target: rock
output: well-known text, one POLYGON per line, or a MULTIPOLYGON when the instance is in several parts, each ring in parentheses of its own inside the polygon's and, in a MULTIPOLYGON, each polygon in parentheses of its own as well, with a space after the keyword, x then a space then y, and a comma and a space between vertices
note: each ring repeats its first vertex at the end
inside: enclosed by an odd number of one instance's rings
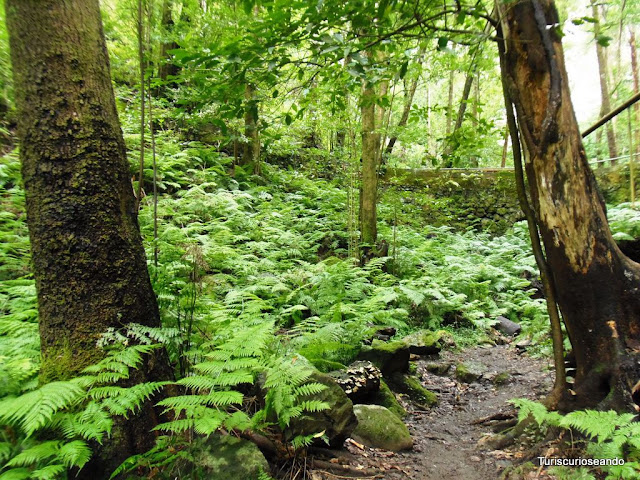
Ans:
POLYGON ((506 384, 510 380, 510 376, 509 372, 501 372, 492 377, 491 379, 492 383, 497 386, 506 384))
POLYGON ((396 397, 384 380, 381 380, 378 392, 371 398, 369 403, 379 405, 385 407, 400 418, 404 418, 406 416, 407 412, 398 401, 396 397))
POLYGON ((369 361, 381 370, 383 375, 388 376, 396 372, 406 372, 409 368, 409 348, 407 344, 401 341, 383 342, 379 340, 374 340, 370 346, 363 346, 358 356, 358 360, 369 361))
POLYGON ((431 373, 438 375, 443 376, 447 374, 451 367, 450 363, 429 362, 425 366, 426 370, 431 373))
POLYGON ((407 450, 413 448, 413 441, 406 425, 394 414, 386 408, 378 405, 355 405, 354 411, 358 420, 358 425, 351 436, 358 442, 371 447, 394 451, 407 450))
POLYGON ((434 332, 426 330, 420 330, 409 335, 403 338, 403 341, 409 345, 410 354, 423 355, 438 354, 442 349, 441 339, 447 332, 434 332))
POLYGON ((382 327, 378 328, 374 335, 374 338, 384 341, 389 341, 392 337, 396 335, 397 331, 395 327, 385 326, 387 327, 382 327))
POLYGON ((307 435, 324 431, 331 447, 341 447, 345 439, 350 436, 357 424, 357 420, 353 410, 353 403, 334 379, 330 375, 315 371, 309 378, 308 382, 317 382, 328 387, 317 394, 304 398, 306 400, 314 400, 326 402, 330 409, 316 412, 307 412, 303 416, 292 419, 290 424, 286 431, 286 436, 290 439, 298 435, 307 435))
POLYGON ((521 332, 522 328, 520 325, 514 322, 503 316, 499 316, 496 318, 496 322, 495 328, 502 333, 506 335, 512 336, 516 336, 521 332))
POLYGON ((240 479, 257 480, 261 473, 269 473, 270 469, 267 461, 256 445, 249 441, 228 435, 224 436, 215 434, 193 447, 193 467, 199 474, 194 478, 214 478, 218 480, 236 480, 240 479))
POLYGON ((438 398, 436 394, 423 387, 419 379, 413 376, 397 373, 392 376, 393 386, 403 393, 407 394, 414 402, 419 407, 425 410, 437 404, 438 402, 438 398))
POLYGON ((455 373, 456 378, 461 382, 470 383, 480 380, 487 371, 488 370, 486 366, 480 363, 476 362, 467 362, 465 363, 461 363, 457 365, 455 373))
POLYGON ((528 349, 532 344, 531 340, 527 339, 517 342, 515 345, 519 353, 522 353, 528 349))
POLYGON ((357 361, 345 369, 332 372, 330 374, 336 381, 354 403, 363 403, 367 398, 371 397, 380 389, 381 371, 369 361, 357 361))

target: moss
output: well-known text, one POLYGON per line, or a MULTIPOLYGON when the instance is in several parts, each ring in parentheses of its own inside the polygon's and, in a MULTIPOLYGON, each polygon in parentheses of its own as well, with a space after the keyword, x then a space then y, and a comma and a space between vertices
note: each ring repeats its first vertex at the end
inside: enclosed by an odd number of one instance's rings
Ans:
POLYGON ((370 346, 364 346, 358 355, 359 360, 369 361, 379 368, 385 377, 397 372, 406 372, 409 368, 409 347, 404 341, 397 341, 385 342, 378 340, 374 340, 370 346))
POLYGON ((426 370, 437 375, 446 375, 451 368, 451 364, 447 363, 430 362, 425 365, 426 370))
POLYGON ((49 347, 42 353, 39 377, 40 384, 48 383, 52 381, 65 380, 72 378, 76 375, 83 369, 90 365, 99 361, 103 353, 103 350, 93 347, 92 349, 83 351, 74 351, 66 338, 61 344, 57 344, 49 347))
POLYGON ((257 480, 263 472, 269 472, 269 466, 266 460, 256 445, 248 441, 231 436, 224 436, 214 435, 202 443, 198 442, 194 448, 194 466, 202 476, 198 478, 215 478, 219 480, 236 480, 241 478, 248 480, 257 480))
POLYGON ((394 354, 398 352, 403 349, 407 349, 407 345, 404 341, 394 340, 396 341, 385 342, 375 339, 377 340, 373 340, 371 347, 375 350, 380 352, 384 352, 394 354))
POLYGON ((316 368, 321 372, 326 373, 337 370, 341 370, 347 367, 343 364, 338 362, 321 358, 309 358, 309 362, 316 368))
POLYGON ((493 382, 496 385, 503 385, 507 383, 511 375, 507 372, 501 372, 494 377, 493 382))
POLYGON ((407 412, 397 400, 394 394, 384 380, 381 380, 379 390, 372 399, 371 403, 385 407, 390 411, 402 419, 406 416, 407 412))
POLYGON ((416 377, 408 375, 404 375, 402 378, 403 385, 408 395, 417 403, 424 407, 431 407, 437 405, 438 401, 438 398, 436 394, 426 389, 416 377))
POLYGON ((406 425, 395 415, 384 407, 376 405, 355 405, 354 411, 358 419, 358 425, 354 431, 352 437, 357 441, 371 447, 395 451, 411 449, 413 445, 413 441, 406 425))
POLYGON ((457 379, 463 382, 467 383, 471 383, 479 380, 487 371, 487 367, 479 363, 475 362, 468 362, 466 363, 459 363, 456 367, 455 375, 457 379))

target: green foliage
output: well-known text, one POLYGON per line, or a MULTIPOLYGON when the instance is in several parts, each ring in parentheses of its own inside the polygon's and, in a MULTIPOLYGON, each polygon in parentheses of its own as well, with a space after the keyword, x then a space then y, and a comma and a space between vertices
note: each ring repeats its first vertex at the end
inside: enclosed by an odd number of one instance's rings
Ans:
POLYGON ((609 225, 613 234, 615 240, 634 240, 640 238, 640 212, 629 203, 623 203, 614 207, 609 207, 607 211, 607 216, 609 221, 609 225))
POLYGON ((5 441, 0 444, 0 456, 4 457, 5 462, 0 478, 28 478, 33 479, 66 478, 70 469, 76 468, 81 469, 89 460, 92 454, 88 441, 101 443, 109 439, 113 416, 134 414, 139 407, 165 384, 159 382, 138 384, 128 387, 115 386, 116 382, 128 379, 132 369, 138 368, 142 361, 142 355, 150 353, 156 345, 136 345, 125 348, 114 348, 103 360, 85 369, 83 375, 67 381, 51 382, 18 395, 9 394, 0 399, 0 432, 5 441), (9 426, 13 433, 9 435, 9 426))
MULTIPOLYGON (((614 411, 595 411, 591 410, 577 411, 562 415, 557 412, 548 411, 546 407, 540 403, 524 399, 519 399, 511 401, 519 410, 519 422, 531 416, 540 427, 554 427, 576 432, 588 437, 583 451, 591 458, 598 459, 624 459, 624 465, 603 466, 599 467, 605 473, 607 479, 637 479, 637 472, 640 467, 640 424, 636 420, 636 415, 628 413, 618 413, 614 411)), ((597 478, 590 474, 597 472, 593 468, 590 473, 585 469, 581 469, 580 478, 597 478)), ((562 473, 565 478, 579 478, 575 476, 567 476, 564 468, 556 467, 555 470, 562 473)))

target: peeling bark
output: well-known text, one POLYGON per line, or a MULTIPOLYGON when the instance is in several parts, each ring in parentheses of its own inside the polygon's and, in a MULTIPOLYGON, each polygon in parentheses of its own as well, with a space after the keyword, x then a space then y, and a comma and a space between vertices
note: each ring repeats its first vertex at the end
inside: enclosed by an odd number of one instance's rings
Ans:
POLYGON ((604 406, 621 409, 629 408, 631 404, 631 389, 640 377, 640 371, 633 346, 640 338, 640 266, 623 255, 613 239, 607 223, 605 208, 593 175, 589 167, 571 102, 560 37, 548 26, 558 24, 558 17, 552 0, 527 0, 505 6, 505 31, 506 53, 503 73, 509 93, 515 105, 522 138, 528 154, 525 167, 532 201, 552 276, 556 287, 557 299, 576 356, 577 368, 574 399, 565 408, 604 406))

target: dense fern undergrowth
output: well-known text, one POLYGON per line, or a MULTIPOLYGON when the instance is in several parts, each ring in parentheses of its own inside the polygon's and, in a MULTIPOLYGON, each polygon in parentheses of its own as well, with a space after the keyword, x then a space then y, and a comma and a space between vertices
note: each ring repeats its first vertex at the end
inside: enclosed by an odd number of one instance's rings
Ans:
MULTIPOLYGON (((531 337, 543 353, 547 347, 547 321, 543 300, 534 299, 529 279, 538 278, 524 225, 518 224, 507 234, 495 237, 474 231, 460 232, 422 225, 400 198, 393 204, 381 205, 380 234, 390 242, 389 257, 375 259, 362 268, 352 256, 354 232, 349 231, 349 190, 327 180, 311 179, 307 173, 264 166, 262 178, 253 176, 236 167, 232 175, 231 159, 200 143, 179 141, 170 131, 158 134, 158 238, 153 237, 153 196, 143 198, 140 219, 151 275, 160 305, 163 327, 155 330, 131 324, 118 331, 106 332, 100 346, 107 350, 107 358, 78 377, 38 386, 39 350, 35 285, 29 270, 29 245, 17 152, 6 154, 0 162, 0 460, 0 479, 63 478, 89 461, 92 442, 108 442, 114 415, 133 415, 145 399, 164 386, 160 382, 124 388, 118 385, 151 349, 162 343, 170 354, 183 394, 162 400, 162 406, 177 418, 160 426, 159 446, 143 458, 131 458, 119 471, 133 471, 141 465, 177 469, 181 458, 190 456, 185 446, 194 435, 208 435, 218 430, 267 432, 285 429, 292 418, 327 407, 307 398, 324 387, 308 381, 312 366, 327 372, 352 362, 364 340, 380 326, 394 326, 400 336, 416 329, 447 330, 459 346, 488 340, 493 320, 501 314, 523 325, 523 336, 531 337), (245 389, 260 377, 267 394, 263 404, 251 404, 245 389)), ((614 210, 623 231, 630 235, 638 217, 623 209, 614 210)), ((311 436, 288 438, 296 449, 310 443, 311 436)), ((136 139, 130 131, 127 139, 135 159, 136 139)), ((145 190, 151 191, 152 170, 147 167, 145 190)))

